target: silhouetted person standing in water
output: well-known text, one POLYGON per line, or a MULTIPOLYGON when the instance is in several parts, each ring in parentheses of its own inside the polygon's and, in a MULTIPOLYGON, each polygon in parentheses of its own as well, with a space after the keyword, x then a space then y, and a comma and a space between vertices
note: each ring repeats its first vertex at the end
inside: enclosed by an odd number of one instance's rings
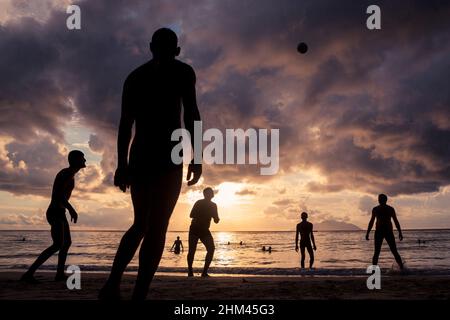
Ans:
MULTIPOLYGON (((171 141, 172 131, 181 128, 181 109, 183 104, 184 124, 191 136, 191 144, 194 149, 194 121, 200 121, 200 115, 197 107, 195 86, 196 78, 193 68, 176 59, 180 52, 176 35, 171 29, 161 28, 153 34, 150 46, 153 58, 132 72, 127 78, 123 86, 122 107, 118 138, 118 167, 113 181, 124 193, 129 185, 134 209, 134 223, 122 238, 112 268, 109 278, 99 294, 100 299, 119 299, 120 283, 122 274, 142 241, 139 256, 139 265, 137 278, 132 298, 136 300, 145 300, 149 286, 158 267, 164 248, 166 232, 173 209, 178 199, 182 182, 182 164, 176 165, 171 158, 171 151, 178 141, 171 141), (134 123, 135 133, 128 160, 128 150, 134 123)), ((202 165, 191 163, 188 168, 188 186, 198 182, 202 172, 202 165)))
POLYGON ((51 227, 51 235, 53 242, 51 246, 44 250, 21 278, 21 280, 32 283, 38 282, 34 277, 35 271, 54 254, 59 250, 57 271, 55 281, 62 281, 67 279, 64 272, 67 255, 71 242, 71 238, 69 226, 66 216, 65 210, 68 210, 72 220, 75 224, 78 218, 78 214, 69 202, 70 197, 75 185, 74 175, 81 169, 86 167, 84 155, 81 151, 74 150, 69 153, 68 157, 69 167, 61 170, 56 176, 54 182, 52 191, 51 202, 47 210, 46 215, 47 220, 51 227))
POLYGON ((207 250, 204 267, 202 274, 202 277, 208 277, 208 270, 214 255, 215 247, 213 238, 209 229, 212 218, 216 224, 220 221, 218 216, 217 205, 210 200, 214 197, 214 191, 210 188, 205 188, 203 191, 204 199, 198 200, 194 205, 191 211, 190 216, 192 220, 189 232, 189 248, 187 260, 188 262, 188 276, 194 276, 192 267, 199 238, 205 246, 207 250))
POLYGON ((383 241, 385 239, 389 246, 400 268, 403 269, 403 262, 397 250, 391 219, 393 219, 399 234, 400 241, 402 241, 403 237, 400 225, 395 212, 394 208, 386 204, 388 197, 384 194, 380 194, 378 197, 379 205, 373 208, 371 220, 370 220, 366 236, 366 240, 369 240, 369 235, 376 218, 375 244, 374 257, 373 255, 372 265, 377 265, 380 252, 383 241))
POLYGON ((298 243, 298 235, 300 234, 301 238, 300 239, 301 265, 301 268, 304 268, 305 256, 305 247, 310 255, 310 260, 309 267, 312 268, 314 261, 314 254, 313 250, 317 250, 316 249, 315 241, 313 233, 313 224, 307 221, 308 215, 306 212, 302 212, 301 215, 302 222, 298 223, 296 228, 295 249, 298 253, 299 248, 298 243), (312 246, 311 244, 312 241, 312 246))
POLYGON ((173 250, 175 254, 180 254, 181 250, 185 251, 184 250, 184 248, 179 236, 177 236, 177 240, 175 240, 173 245, 171 249, 171 251, 173 250))

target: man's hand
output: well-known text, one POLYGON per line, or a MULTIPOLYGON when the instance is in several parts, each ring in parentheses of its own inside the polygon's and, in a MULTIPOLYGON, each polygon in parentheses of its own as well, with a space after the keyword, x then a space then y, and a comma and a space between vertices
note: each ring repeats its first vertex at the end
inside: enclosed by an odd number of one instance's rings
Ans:
POLYGON ((367 233, 366 236, 366 240, 369 240, 369 233, 367 233))
POLYGON ((399 234, 399 240, 402 241, 403 240, 403 236, 401 232, 399 234))
POLYGON ((115 172, 114 179, 114 185, 124 192, 126 192, 127 187, 129 187, 130 186, 128 176, 128 172, 127 168, 117 168, 115 172))
POLYGON ((77 223, 78 217, 78 215, 76 211, 74 210, 70 210, 69 213, 71 217, 71 221, 74 221, 72 222, 77 223))
POLYGON ((295 250, 297 253, 299 250, 299 249, 298 245, 296 245, 295 250))
POLYGON ((313 248, 313 250, 316 251, 317 249, 316 245, 314 243, 313 248))
POLYGON ((217 224, 219 223, 220 219, 218 218, 213 220, 215 221, 214 222, 217 224))
POLYGON ((200 178, 202 174, 202 164, 195 164, 192 162, 191 162, 188 167, 187 179, 188 183, 187 182, 188 186, 190 186, 196 184, 200 178), (192 175, 193 173, 193 177, 191 180, 192 175))

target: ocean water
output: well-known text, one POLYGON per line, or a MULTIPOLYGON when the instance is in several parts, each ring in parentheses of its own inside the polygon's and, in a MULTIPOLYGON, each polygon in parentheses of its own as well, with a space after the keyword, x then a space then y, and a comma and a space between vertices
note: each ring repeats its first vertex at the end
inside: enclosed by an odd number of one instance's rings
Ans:
MULTIPOLYGON (((313 273, 319 275, 352 275, 365 274, 365 270, 371 263, 374 245, 372 232, 370 241, 365 241, 365 231, 317 231, 315 235, 317 247, 315 254, 315 271, 299 271, 300 255, 294 249, 295 232, 213 232, 216 249, 210 272, 215 274, 238 275, 292 275, 313 273), (263 246, 272 246, 272 253, 261 251, 263 246)), ((450 274, 450 230, 404 230, 404 241, 399 241, 396 233, 398 250, 409 269, 414 273, 427 274, 450 274), (425 244, 419 244, 418 239, 424 240, 425 244)), ((116 251, 123 232, 87 231, 72 231, 72 243, 66 265, 74 264, 80 266, 81 270, 98 271, 109 271, 116 251)), ((50 231, 0 231, 0 271, 13 270, 24 270, 31 264, 40 252, 51 243, 50 231)), ((157 273, 185 273, 188 244, 188 232, 167 232, 165 250, 157 273), (183 240, 184 250, 179 256, 169 251, 177 235, 183 240)), ((395 261, 387 245, 384 241, 379 263, 382 270, 392 270, 396 268, 395 261)), ((201 270, 206 252, 203 245, 199 243, 194 263, 196 271, 201 270)), ((40 270, 54 270, 57 260, 56 254, 40 270)), ((136 272, 138 264, 138 255, 137 253, 126 271, 136 272)), ((308 267, 308 254, 305 262, 308 267)))

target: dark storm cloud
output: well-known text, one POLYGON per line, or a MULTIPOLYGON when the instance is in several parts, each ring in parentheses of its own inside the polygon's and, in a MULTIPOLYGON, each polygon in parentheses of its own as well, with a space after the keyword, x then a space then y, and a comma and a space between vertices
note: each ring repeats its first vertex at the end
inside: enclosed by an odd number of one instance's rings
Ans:
POLYGON ((0 158, 0 165, 2 169, 0 172, 0 189, 17 194, 34 194, 49 197, 51 193, 51 189, 54 178, 59 170, 68 166, 67 160, 58 152, 59 147, 55 142, 47 138, 41 138, 30 145, 17 142, 9 143, 6 147, 6 158, 0 158))
POLYGON ((0 134, 14 137, 23 142, 30 141, 35 135, 36 130, 47 132, 57 139, 62 139, 62 132, 61 127, 70 115, 71 111, 54 75, 52 66, 59 58, 59 52, 52 43, 48 42, 45 36, 46 28, 29 18, 24 18, 20 23, 5 27, 0 27, 0 50, 1 54, 0 65, 0 134))
MULTIPOLYGON (((368 31, 365 27, 367 1, 356 4, 352 1, 204 1, 193 4, 183 1, 141 2, 117 1, 82 1, 82 31, 68 31, 65 27, 66 12, 54 10, 43 24, 27 18, 0 27, 1 72, 0 81, 1 134, 22 142, 33 140, 38 129, 62 141, 62 127, 69 119, 72 111, 68 98, 72 99, 85 123, 97 133, 90 138, 91 150, 103 153, 102 168, 106 176, 105 184, 110 184, 115 164, 115 142, 123 81, 129 72, 149 58, 148 41, 155 28, 173 25, 179 32, 183 60, 189 61, 197 71, 199 104, 206 128, 280 128, 280 174, 303 169, 316 168, 328 179, 326 184, 312 183, 308 185, 312 191, 333 192, 346 189, 396 194, 434 191, 450 182, 450 119, 450 99, 446 83, 450 74, 449 5, 439 1, 379 2, 382 12, 382 31, 368 31), (298 41, 306 41, 311 49, 301 57, 295 50, 298 41)), ((205 183, 215 184, 225 181, 260 181, 259 169, 249 166, 205 166, 205 183)), ((1 189, 16 190, 23 187, 2 170, 1 189)))

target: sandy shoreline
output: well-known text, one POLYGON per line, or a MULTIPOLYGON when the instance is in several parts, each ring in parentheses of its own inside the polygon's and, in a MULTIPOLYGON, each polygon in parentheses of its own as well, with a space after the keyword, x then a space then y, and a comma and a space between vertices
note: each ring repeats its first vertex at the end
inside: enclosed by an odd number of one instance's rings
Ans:
MULTIPOLYGON (((182 276, 155 276, 147 299, 156 300, 197 300, 246 299, 288 300, 311 299, 385 299, 389 300, 432 299, 450 299, 450 276, 397 276, 382 276, 381 290, 368 290, 366 286, 366 277, 333 276, 265 277, 213 277, 205 279, 199 277, 189 278, 182 276)), ((64 283, 57 283, 53 281, 53 273, 37 273, 39 284, 26 284, 19 281, 21 273, 17 272, 0 272, 0 300, 96 300, 98 292, 107 277, 107 273, 83 273, 81 280, 81 290, 69 290, 64 283)), ((135 276, 127 274, 123 277, 122 288, 122 299, 130 299, 134 283, 135 276)))

